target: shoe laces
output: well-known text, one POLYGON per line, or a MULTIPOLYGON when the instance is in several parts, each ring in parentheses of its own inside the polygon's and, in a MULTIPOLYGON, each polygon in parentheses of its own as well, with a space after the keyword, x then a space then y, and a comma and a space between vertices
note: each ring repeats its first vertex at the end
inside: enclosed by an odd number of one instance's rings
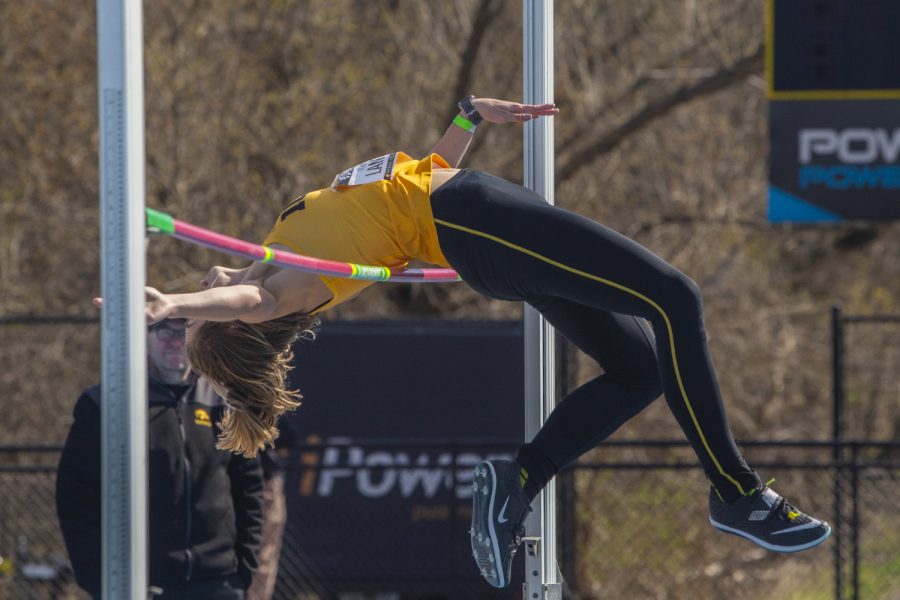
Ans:
POLYGON ((750 497, 764 490, 777 480, 773 478, 769 480, 764 484, 754 488, 745 494, 745 497, 750 497))
MULTIPOLYGON (((785 521, 794 524, 808 522, 810 518, 794 506, 783 497, 781 499, 772 512, 772 515, 779 515, 785 521)), ((775 482, 774 478, 766 482, 764 486, 752 490, 747 496, 751 496, 758 492, 760 492, 775 482)))
POLYGON ((775 511, 786 521, 795 524, 807 522, 810 519, 805 514, 783 498, 780 504, 775 511))

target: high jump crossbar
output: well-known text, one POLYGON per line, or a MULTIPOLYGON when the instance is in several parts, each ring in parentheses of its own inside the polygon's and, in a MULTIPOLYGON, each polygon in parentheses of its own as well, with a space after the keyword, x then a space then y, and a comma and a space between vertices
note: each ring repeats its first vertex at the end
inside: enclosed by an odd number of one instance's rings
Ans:
POLYGON ((232 255, 281 267, 329 276, 368 281, 422 283, 457 282, 462 280, 454 270, 441 268, 429 269, 408 268, 404 269, 392 269, 384 266, 355 264, 310 257, 245 241, 219 233, 176 219, 165 213, 147 208, 147 230, 151 233, 166 235, 232 255))

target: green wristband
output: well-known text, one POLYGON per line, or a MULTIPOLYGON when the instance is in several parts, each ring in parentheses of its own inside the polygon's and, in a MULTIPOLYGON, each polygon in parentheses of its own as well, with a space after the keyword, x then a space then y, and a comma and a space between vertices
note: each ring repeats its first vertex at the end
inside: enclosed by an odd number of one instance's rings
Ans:
POLYGON ((476 125, 466 118, 461 115, 456 115, 452 123, 466 131, 470 133, 474 134, 476 129, 476 125))

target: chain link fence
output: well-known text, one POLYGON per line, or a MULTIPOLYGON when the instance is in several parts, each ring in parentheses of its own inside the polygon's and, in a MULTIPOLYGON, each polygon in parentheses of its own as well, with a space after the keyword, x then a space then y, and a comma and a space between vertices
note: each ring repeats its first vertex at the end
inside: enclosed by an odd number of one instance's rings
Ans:
MULTIPOLYGON (((793 600, 825 599, 892 600, 900 596, 900 442, 866 443, 845 442, 840 449, 847 459, 835 464, 831 443, 743 443, 748 458, 766 478, 777 478, 773 486, 806 511, 835 523, 835 498, 839 496, 844 517, 833 539, 811 551, 792 555, 769 553, 742 539, 714 531, 707 522, 706 480, 683 442, 635 441, 606 444, 560 476, 559 553, 567 597, 576 600, 615 598, 671 600, 725 596, 737 600, 765 597, 793 600)), ((318 466, 287 474, 286 494, 297 510, 289 515, 274 598, 281 600, 388 600, 493 599, 518 597, 515 590, 499 592, 482 583, 467 558, 470 505, 464 494, 426 495, 423 489, 379 512, 373 497, 342 501, 329 497, 316 507, 314 499, 303 497, 303 473, 322 472, 318 466), (380 552, 355 552, 354 546, 375 547, 380 552), (425 534, 409 534, 424 525, 425 534)), ((87 599, 74 583, 57 524, 54 501, 54 472, 59 449, 38 447, 6 448, 0 454, 0 600, 87 599)), ((450 491, 466 488, 469 465, 461 464, 458 452, 452 468, 437 471, 450 491)), ((366 476, 373 492, 404 473, 368 468, 366 476)), ((453 449, 417 447, 437 457, 453 449)), ((349 482, 368 467, 357 467, 344 474, 349 482)))
POLYGON ((89 596, 80 590, 75 583, 57 520, 55 506, 55 475, 60 447, 0 447, 0 560, 0 600, 89 600, 89 596))
POLYGON ((838 438, 876 440, 895 439, 900 429, 900 333, 900 315, 846 315, 838 308, 834 308, 832 314, 833 369, 834 373, 834 435, 838 438))
MULTIPOLYGON (((896 440, 900 425, 900 315, 847 315, 837 307, 832 309, 833 439, 896 440)), ((840 535, 835 538, 835 598, 867 598, 866 593, 881 593, 885 572, 894 574, 894 579, 900 579, 900 534, 879 544, 862 544, 854 536, 864 537, 869 531, 900 531, 900 517, 884 518, 880 507, 892 505, 893 500, 884 498, 890 488, 896 486, 896 473, 875 471, 861 472, 839 470, 838 486, 851 491, 852 500, 846 503, 846 493, 834 497, 835 529, 840 535)), ((900 461, 896 447, 876 447, 865 449, 854 446, 844 446, 833 450, 834 461, 855 463, 863 460, 900 461)), ((888 597, 900 597, 896 589, 885 591, 888 597)))
POLYGON ((900 443, 871 444, 847 442, 840 447, 851 459, 837 464, 832 459, 834 447, 826 442, 744 443, 745 455, 765 480, 775 479, 772 486, 803 510, 835 524, 836 498, 845 512, 841 529, 835 531, 834 539, 808 552, 786 555, 767 552, 744 540, 714 531, 708 526, 704 474, 689 460, 634 462, 633 454, 658 455, 666 445, 638 441, 604 446, 593 454, 603 454, 603 460, 582 462, 572 473, 578 490, 574 513, 578 567, 569 581, 573 598, 630 598, 667 599, 727 597, 739 600, 763 596, 788 600, 837 599, 889 600, 900 595, 900 501, 889 496, 900 491, 900 462, 890 456, 900 450, 900 443), (857 573, 855 588, 840 583, 837 572, 857 573))
MULTIPOLYGON (((900 427, 900 318, 847 316, 834 312, 835 438, 838 442, 743 443, 745 454, 765 479, 778 478, 773 487, 808 512, 828 520, 834 529, 833 539, 811 551, 793 555, 770 554, 743 540, 714 531, 707 522, 705 479, 686 443, 633 441, 605 444, 558 477, 559 561, 565 581, 565 597, 577 600, 619 598, 656 600, 711 597, 756 598, 761 596, 790 600, 894 600, 900 597, 900 443, 895 436, 900 427), (878 347, 877 355, 861 350, 878 347)), ((421 499, 429 476, 409 484, 418 487, 404 503, 395 503, 385 514, 372 513, 372 497, 355 506, 325 500, 319 510, 311 510, 303 497, 304 478, 321 476, 321 466, 296 464, 288 473, 286 494, 296 500, 284 538, 275 599, 411 600, 519 598, 519 591, 496 592, 481 582, 466 554, 470 503, 464 495, 446 492, 466 485, 461 448, 417 446, 410 467, 424 454, 439 462, 448 452, 453 456, 437 494, 421 499), (349 563, 350 547, 370 540, 375 549, 349 563), (327 546, 310 547, 309 531, 324 530, 327 546), (332 564, 323 569, 322 556, 334 556, 332 564), (405 534, 413 523, 423 535, 405 534), (354 577, 340 576, 351 565, 354 577)), ((87 599, 74 582, 57 523, 54 502, 55 467, 73 396, 61 393, 51 377, 13 377, 13 369, 4 370, 12 418, 5 422, 0 462, 0 600, 87 599), (49 445, 29 444, 33 440, 45 440, 49 445)), ((96 320, 66 319, 0 319, 4 364, 12 365, 27 353, 59 375, 73 367, 72 353, 86 354, 92 367, 70 374, 84 386, 96 379, 96 320)), ((386 483, 384 466, 342 464, 346 480, 362 476, 370 493, 386 483)), ((362 448, 368 456, 377 456, 377 448, 362 448)))

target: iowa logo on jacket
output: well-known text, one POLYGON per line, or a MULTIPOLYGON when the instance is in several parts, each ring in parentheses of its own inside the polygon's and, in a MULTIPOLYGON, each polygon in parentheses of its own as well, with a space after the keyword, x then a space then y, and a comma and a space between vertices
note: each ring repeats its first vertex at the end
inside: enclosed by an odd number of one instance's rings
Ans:
POLYGON ((194 410, 195 424, 207 427, 212 427, 211 419, 208 412, 202 408, 198 408, 194 410))

